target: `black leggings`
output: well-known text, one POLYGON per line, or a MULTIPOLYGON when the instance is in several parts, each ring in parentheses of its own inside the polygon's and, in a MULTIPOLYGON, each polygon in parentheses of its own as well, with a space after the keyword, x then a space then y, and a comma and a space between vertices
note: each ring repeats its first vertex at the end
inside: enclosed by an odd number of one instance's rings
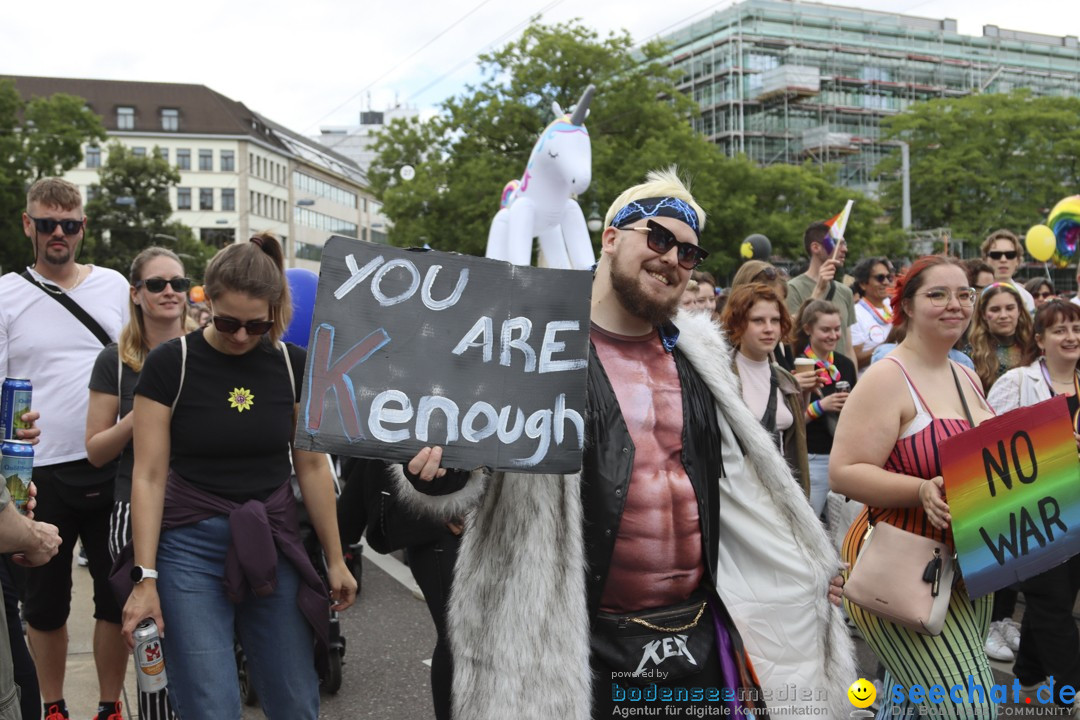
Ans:
POLYGON ((431 671, 431 686, 436 720, 449 720, 451 716, 451 692, 453 672, 452 658, 449 646, 446 621, 447 607, 460 538, 447 531, 443 537, 432 543, 406 549, 410 571, 423 592, 437 632, 437 642, 432 656, 431 671))

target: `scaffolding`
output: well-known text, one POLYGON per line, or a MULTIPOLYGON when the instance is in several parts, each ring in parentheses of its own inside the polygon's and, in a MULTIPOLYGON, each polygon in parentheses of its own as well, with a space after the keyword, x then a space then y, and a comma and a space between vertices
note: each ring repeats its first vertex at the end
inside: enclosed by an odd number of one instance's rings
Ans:
POLYGON ((743 154, 758 164, 814 162, 839 164, 839 182, 873 194, 877 191, 879 162, 895 148, 882 138, 882 121, 923 100, 985 92, 1007 92, 1023 86, 1037 95, 1080 96, 1080 47, 1075 36, 1056 37, 984 26, 982 36, 959 35, 955 20, 926 18, 789 0, 746 0, 665 36, 670 48, 668 63, 683 72, 677 87, 695 99, 701 110, 692 125, 731 156, 743 154))

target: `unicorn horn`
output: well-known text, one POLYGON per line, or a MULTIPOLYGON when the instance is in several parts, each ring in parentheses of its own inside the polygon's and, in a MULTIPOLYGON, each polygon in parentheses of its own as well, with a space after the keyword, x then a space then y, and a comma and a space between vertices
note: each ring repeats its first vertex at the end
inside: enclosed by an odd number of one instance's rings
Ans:
POLYGON ((593 96, 596 90, 596 86, 590 83, 585 90, 578 103, 570 120, 571 125, 582 126, 586 117, 588 111, 588 107, 593 96))

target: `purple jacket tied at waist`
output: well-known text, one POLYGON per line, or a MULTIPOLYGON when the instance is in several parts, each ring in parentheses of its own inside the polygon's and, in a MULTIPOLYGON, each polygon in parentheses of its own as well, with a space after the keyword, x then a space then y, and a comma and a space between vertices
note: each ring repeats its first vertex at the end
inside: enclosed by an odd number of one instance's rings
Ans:
POLYGON ((228 596, 233 603, 239 603, 252 591, 257 597, 273 594, 277 585, 277 551, 295 567, 301 579, 297 597, 298 606, 315 633, 317 660, 324 664, 328 655, 329 615, 329 591, 314 568, 299 536, 295 501, 290 483, 285 481, 266 501, 251 500, 239 503, 196 488, 174 472, 170 470, 166 491, 162 524, 164 530, 193 524, 218 515, 228 515, 231 532, 231 543, 227 551, 224 582, 228 596))

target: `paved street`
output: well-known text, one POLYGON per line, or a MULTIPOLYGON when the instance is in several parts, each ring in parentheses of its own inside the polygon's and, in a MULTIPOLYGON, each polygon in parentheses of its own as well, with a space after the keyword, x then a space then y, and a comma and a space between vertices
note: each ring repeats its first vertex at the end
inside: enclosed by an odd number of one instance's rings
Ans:
MULTIPOLYGON (((365 548, 362 592, 360 601, 342 616, 342 631, 348 642, 341 690, 334 696, 324 695, 320 717, 330 720, 432 720, 428 661, 435 641, 435 635, 425 603, 414 594, 408 569, 392 557, 379 556, 365 548)), ((90 650, 90 600, 92 589, 87 569, 75 567, 74 616, 79 620, 71 623, 71 657, 68 664, 67 698, 75 719, 89 717, 96 706, 97 691, 90 650)), ((856 640, 860 672, 863 677, 873 678, 878 663, 864 642, 856 640)), ((997 683, 1012 683, 1011 664, 993 663, 997 683)), ((244 720, 254 720, 265 717, 259 708, 245 708, 244 720)), ((134 670, 129 668, 128 697, 134 698, 134 670)), ((1048 714, 1024 714, 1029 717, 1053 717, 1048 714)), ((1001 715, 1019 709, 1012 706, 1001 715)))

